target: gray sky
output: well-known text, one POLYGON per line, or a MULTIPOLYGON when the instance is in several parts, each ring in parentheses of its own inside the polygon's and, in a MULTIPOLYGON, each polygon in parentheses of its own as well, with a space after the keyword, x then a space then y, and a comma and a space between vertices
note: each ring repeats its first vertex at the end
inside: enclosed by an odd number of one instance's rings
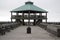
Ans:
MULTIPOLYGON (((35 5, 48 11, 48 21, 56 22, 60 22, 60 0, 30 0, 30 1, 34 2, 34 6, 35 5)), ((11 17, 10 12, 11 10, 23 5, 24 5, 25 2, 29 0, 26 0, 0 0, 0 21, 10 21, 10 15, 11 17)))

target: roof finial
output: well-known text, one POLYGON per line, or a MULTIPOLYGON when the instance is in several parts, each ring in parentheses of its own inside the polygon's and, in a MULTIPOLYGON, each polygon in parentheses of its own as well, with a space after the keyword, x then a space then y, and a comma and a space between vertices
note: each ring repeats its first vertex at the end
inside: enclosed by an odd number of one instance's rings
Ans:
POLYGON ((34 3, 30 1, 26 1, 28 2, 25 2, 25 4, 32 4, 34 3))

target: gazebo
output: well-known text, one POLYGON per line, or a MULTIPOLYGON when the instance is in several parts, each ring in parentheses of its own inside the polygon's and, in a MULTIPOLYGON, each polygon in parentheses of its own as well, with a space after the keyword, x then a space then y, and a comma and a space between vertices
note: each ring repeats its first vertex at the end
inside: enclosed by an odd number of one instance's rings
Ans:
POLYGON ((15 20, 15 22, 21 22, 24 26, 25 24, 24 20, 27 19, 28 21, 28 25, 30 25, 30 21, 31 19, 34 20, 33 25, 35 25, 39 23, 42 23, 42 20, 46 20, 44 21, 47 22, 47 11, 34 5, 33 2, 31 2, 29 1, 24 3, 26 4, 22 6, 12 10, 11 13, 11 21, 12 23, 14 18, 15 20), (13 13, 16 13, 16 15, 13 15, 13 13), (35 15, 38 13, 39 13, 39 15, 35 15), (25 15, 26 12, 27 15, 25 15), (44 14, 45 13, 45 15, 41 15, 44 14), (18 15, 21 14, 23 15, 18 15), (34 15, 31 15, 32 14, 34 15))

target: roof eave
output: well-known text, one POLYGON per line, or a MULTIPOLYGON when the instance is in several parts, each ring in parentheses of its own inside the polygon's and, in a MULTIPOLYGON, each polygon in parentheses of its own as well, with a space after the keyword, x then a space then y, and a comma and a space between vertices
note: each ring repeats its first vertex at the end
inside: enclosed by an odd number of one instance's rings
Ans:
POLYGON ((17 13, 27 12, 31 11, 33 13, 48 13, 48 11, 41 11, 29 10, 23 10, 19 11, 9 11, 12 12, 19 12, 17 13))

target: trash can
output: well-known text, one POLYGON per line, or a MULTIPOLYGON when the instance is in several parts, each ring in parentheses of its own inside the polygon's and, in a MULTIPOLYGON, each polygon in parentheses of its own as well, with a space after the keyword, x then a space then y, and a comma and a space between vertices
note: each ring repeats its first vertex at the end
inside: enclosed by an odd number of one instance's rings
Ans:
POLYGON ((27 34, 31 34, 31 28, 29 26, 27 29, 27 34))

